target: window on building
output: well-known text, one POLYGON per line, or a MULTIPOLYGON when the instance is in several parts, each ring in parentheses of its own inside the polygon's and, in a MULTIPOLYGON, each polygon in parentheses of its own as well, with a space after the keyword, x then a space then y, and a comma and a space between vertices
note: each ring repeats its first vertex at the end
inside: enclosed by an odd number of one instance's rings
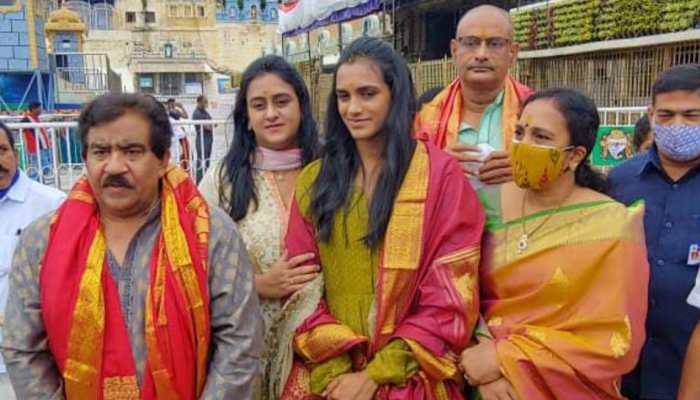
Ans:
POLYGON ((141 74, 137 75, 139 91, 143 93, 155 93, 155 82, 153 74, 141 74))
POLYGON ((175 5, 170 5, 168 8, 169 11, 168 12, 169 17, 177 17, 177 15, 178 7, 175 5))
POLYGON ((198 16, 198 17, 202 18, 205 17, 205 10, 204 6, 197 6, 198 16))
POLYGON ((68 67, 67 56, 68 55, 62 54, 57 54, 55 55, 56 67, 57 69, 66 68, 68 67))
POLYGON ((90 19, 90 29, 97 30, 112 30, 112 24, 114 9, 112 6, 107 3, 101 3, 99 4, 94 4, 91 12, 90 19))
POLYGON ((190 5, 185 5, 184 8, 184 17, 189 18, 193 17, 193 13, 192 6, 190 5))
POLYGON ((69 51, 73 50, 73 43, 68 39, 62 39, 60 43, 60 47, 59 51, 69 51))
POLYGON ((185 93, 188 95, 199 95, 203 93, 203 75, 200 73, 185 73, 185 93))
MULTIPOLYGON (((673 58, 674 62, 673 65, 680 64, 695 64, 700 63, 700 43, 694 43, 690 42, 686 45, 685 43, 674 46, 673 51, 673 58)), ((700 25, 696 25, 696 29, 700 27, 700 25)), ((698 19, 698 24, 700 24, 700 19, 698 19)), ((651 85, 647 86, 651 88, 651 85)))
POLYGON ((166 43, 164 46, 164 54, 165 58, 172 58, 173 56, 173 47, 171 43, 166 43))
POLYGON ((17 0, 0 0, 0 7, 11 7, 16 5, 17 0))
POLYGON ((146 11, 145 14, 145 22, 148 23, 155 23, 156 21, 156 17, 155 12, 150 11, 146 11))
POLYGON ((126 23, 131 24, 135 23, 136 21, 136 16, 135 12, 126 12, 126 23))
POLYGON ((162 95, 173 96, 182 95, 182 73, 160 73, 160 88, 159 93, 162 95))

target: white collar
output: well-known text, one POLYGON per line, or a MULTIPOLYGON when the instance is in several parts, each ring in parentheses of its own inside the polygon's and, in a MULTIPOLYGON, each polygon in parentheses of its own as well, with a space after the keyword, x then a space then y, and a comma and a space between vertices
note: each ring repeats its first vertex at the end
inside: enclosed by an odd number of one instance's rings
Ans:
POLYGON ((32 182, 22 171, 19 171, 19 175, 18 179, 5 196, 5 198, 11 200, 19 202, 24 202, 30 189, 32 182))

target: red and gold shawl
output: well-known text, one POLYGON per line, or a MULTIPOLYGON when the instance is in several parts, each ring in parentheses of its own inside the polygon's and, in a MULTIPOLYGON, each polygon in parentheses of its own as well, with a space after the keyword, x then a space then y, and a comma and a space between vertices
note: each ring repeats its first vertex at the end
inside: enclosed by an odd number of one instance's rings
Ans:
MULTIPOLYGON (((414 130, 418 139, 430 141, 442 149, 456 142, 462 118, 462 81, 458 78, 442 91, 430 102, 424 105, 415 117, 414 130)), ((524 102, 534 92, 529 88, 509 77, 505 80, 502 121, 503 142, 507 150, 511 143, 520 111, 524 102)))
MULTIPOLYGON (((297 356, 294 367, 289 366, 283 371, 282 385, 273 385, 270 392, 283 400, 315 398, 308 393, 308 375, 298 361, 319 363, 346 352, 354 359, 355 370, 363 370, 364 364, 393 340, 400 339, 408 345, 421 369, 404 386, 382 385, 376 395, 376 399, 461 399, 456 358, 467 345, 478 317, 478 294, 477 271, 484 220, 484 214, 476 196, 454 160, 431 144, 419 142, 409 168, 396 198, 384 242, 379 255, 380 262, 376 285, 373 333, 370 338, 362 337, 332 316, 321 295, 322 286, 313 301, 311 311, 289 327, 294 330, 293 346, 297 356)), ((290 255, 315 252, 320 263, 314 225, 304 216, 295 200, 292 207, 286 244, 290 255)))
POLYGON ((135 364, 124 318, 122 314, 117 287, 106 264, 107 247, 97 205, 91 187, 86 178, 79 180, 52 221, 47 248, 41 268, 40 281, 42 314, 51 350, 65 383, 65 394, 68 399, 168 399, 195 400, 202 393, 207 375, 207 363, 210 335, 207 269, 209 231, 209 209, 185 171, 171 166, 162 180, 161 207, 161 229, 151 257, 145 315, 147 359, 142 386, 137 385, 135 364))

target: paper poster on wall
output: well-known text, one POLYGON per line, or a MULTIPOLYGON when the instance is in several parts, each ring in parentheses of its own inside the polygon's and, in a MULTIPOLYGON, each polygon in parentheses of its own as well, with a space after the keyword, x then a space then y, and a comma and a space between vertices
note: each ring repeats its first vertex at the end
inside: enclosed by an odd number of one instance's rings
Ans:
POLYGON ((613 167, 631 158, 635 155, 633 145, 634 126, 601 126, 598 131, 595 145, 592 152, 591 159, 591 164, 600 167, 613 167))
POLYGON ((198 82, 190 82, 185 84, 185 93, 188 95, 200 95, 203 93, 202 88, 202 84, 198 82))
POLYGON ((235 88, 231 86, 231 79, 229 78, 218 78, 217 81, 218 93, 221 94, 234 94, 238 92, 238 88, 235 88))
POLYGON ((142 88, 153 88, 153 78, 151 77, 140 77, 139 80, 139 87, 142 88))

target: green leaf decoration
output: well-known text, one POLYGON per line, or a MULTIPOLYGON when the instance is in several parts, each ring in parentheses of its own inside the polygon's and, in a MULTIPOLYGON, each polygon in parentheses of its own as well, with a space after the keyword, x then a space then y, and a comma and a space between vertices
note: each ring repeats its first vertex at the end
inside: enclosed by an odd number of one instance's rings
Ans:
POLYGON ((525 50, 559 47, 580 44, 592 41, 639 37, 661 33, 674 32, 693 29, 700 20, 700 0, 565 0, 554 4, 546 3, 539 7, 513 12, 514 40, 525 50))

